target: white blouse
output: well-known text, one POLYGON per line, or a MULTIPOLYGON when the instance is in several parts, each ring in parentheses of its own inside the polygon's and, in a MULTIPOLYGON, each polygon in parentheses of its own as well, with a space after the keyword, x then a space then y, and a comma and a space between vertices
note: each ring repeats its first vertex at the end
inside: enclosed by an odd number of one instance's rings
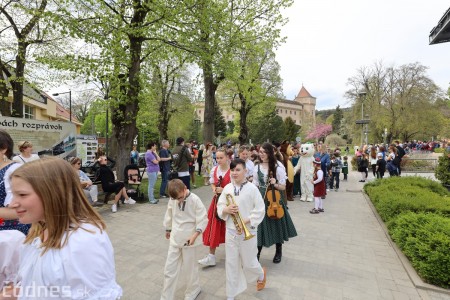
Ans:
POLYGON ((25 238, 25 235, 21 232, 17 230, 1 230, 0 235, 0 291, 4 286, 6 284, 15 281, 19 267, 19 249, 25 238))
POLYGON ((36 160, 40 159, 40 157, 36 154, 30 154, 32 155, 28 158, 23 157, 22 155, 18 155, 14 157, 13 158, 12 160, 18 163, 22 164, 30 162, 36 160))
POLYGON ((113 248, 107 233, 90 224, 84 224, 77 230, 69 233, 68 243, 62 249, 51 249, 42 254, 41 242, 40 238, 35 238, 32 243, 23 245, 21 251, 21 261, 16 285, 21 286, 21 295, 19 299, 113 299, 119 299, 122 295, 122 289, 116 282, 115 266, 113 248))
POLYGON ((209 183, 214 184, 215 182, 214 173, 217 168, 217 177, 222 176, 222 178, 224 178, 226 174, 229 170, 228 168, 226 171, 222 171, 219 165, 213 167, 210 173, 209 183))
MULTIPOLYGON (((276 178, 279 184, 285 185, 287 177, 286 170, 283 164, 279 161, 277 161, 276 174, 276 178)), ((260 163, 259 168, 258 165, 255 165, 253 175, 253 179, 252 183, 256 185, 257 186, 259 186, 258 173, 258 169, 263 173, 264 177, 264 182, 267 182, 268 172, 267 168, 266 170, 260 163)))
POLYGON ((10 181, 10 177, 13 172, 23 164, 13 163, 5 173, 3 180, 4 181, 6 196, 4 202, 4 206, 7 207, 12 201, 13 196, 12 194, 10 181))

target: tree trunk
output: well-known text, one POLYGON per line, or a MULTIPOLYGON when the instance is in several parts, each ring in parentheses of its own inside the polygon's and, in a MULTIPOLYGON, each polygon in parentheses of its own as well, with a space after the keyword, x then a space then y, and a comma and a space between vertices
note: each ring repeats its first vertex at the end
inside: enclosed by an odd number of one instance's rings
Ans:
POLYGON ((28 45, 24 42, 19 41, 18 46, 18 53, 16 57, 16 61, 15 76, 11 83, 13 91, 13 98, 12 111, 11 115, 14 117, 23 118, 23 96, 24 78, 24 74, 26 54, 26 49, 28 45))
POLYGON ((241 145, 247 143, 248 141, 248 133, 247 118, 248 112, 247 105, 245 97, 242 93, 239 93, 240 103, 240 107, 239 111, 240 115, 240 131, 239 136, 238 138, 241 145))
POLYGON ((215 93, 218 86, 214 81, 214 79, 212 71, 212 67, 210 63, 205 63, 203 67, 204 88, 205 92, 205 104, 204 117, 203 138, 205 143, 214 141, 214 130, 215 108, 214 110, 216 100, 215 97, 215 93))
POLYGON ((7 87, 6 80, 8 79, 8 75, 7 75, 9 72, 3 64, 1 60, 0 61, 0 112, 2 116, 11 116, 10 104, 8 100, 9 91, 7 87))

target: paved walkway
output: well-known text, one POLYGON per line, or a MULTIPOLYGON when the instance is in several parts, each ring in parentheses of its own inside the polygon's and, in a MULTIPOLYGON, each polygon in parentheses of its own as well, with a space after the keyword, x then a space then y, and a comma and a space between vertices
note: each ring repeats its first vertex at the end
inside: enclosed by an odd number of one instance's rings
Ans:
MULTIPOLYGON (((360 173, 350 173, 349 182, 342 182, 339 192, 330 191, 324 202, 325 213, 312 215, 308 212, 314 204, 297 201, 289 202, 289 211, 299 234, 284 245, 282 262, 278 264, 271 263, 276 248, 262 249, 261 262, 268 270, 267 285, 263 291, 257 292, 253 285, 249 285, 248 290, 236 299, 261 299, 359 299, 450 299, 449 295, 416 289, 406 271, 363 195, 360 191, 363 184, 358 182, 360 173)), ((168 199, 162 199, 158 205, 142 204, 121 206, 118 213, 112 214, 108 207, 100 210, 108 226, 108 231, 115 250, 117 280, 124 290, 124 299, 143 300, 160 298, 163 282, 163 272, 168 246, 162 222, 168 199)), ((219 247, 216 253, 218 259, 217 266, 200 270, 200 277, 202 292, 197 299, 202 300, 225 299, 225 256, 224 247, 219 247)), ((209 204, 212 194, 210 187, 203 187, 192 190, 203 199, 206 208, 209 204)), ((198 259, 208 253, 208 249, 200 247, 198 253, 198 259)), ((183 290, 180 283, 176 299, 183 299, 183 290)))

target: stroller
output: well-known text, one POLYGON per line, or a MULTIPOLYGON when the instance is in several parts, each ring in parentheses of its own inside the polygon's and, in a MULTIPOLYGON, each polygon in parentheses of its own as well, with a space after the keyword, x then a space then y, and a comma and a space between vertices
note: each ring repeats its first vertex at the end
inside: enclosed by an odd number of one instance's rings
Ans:
POLYGON ((124 178, 125 186, 128 196, 136 200, 137 201, 144 201, 145 197, 144 193, 140 190, 141 183, 142 179, 142 175, 140 173, 139 167, 134 164, 130 164, 132 165, 127 165, 124 170, 124 178))

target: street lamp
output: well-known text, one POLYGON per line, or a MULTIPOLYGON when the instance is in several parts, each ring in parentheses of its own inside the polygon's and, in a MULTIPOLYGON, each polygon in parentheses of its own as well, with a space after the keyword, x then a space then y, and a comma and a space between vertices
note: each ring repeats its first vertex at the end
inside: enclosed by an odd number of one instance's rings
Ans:
POLYGON ((221 147, 221 135, 222 131, 219 130, 218 133, 218 146, 221 147))
POLYGON ((195 139, 198 143, 199 137, 199 128, 201 120, 197 117, 194 119, 195 129, 195 139))
POLYGON ((387 128, 384 128, 384 147, 387 143, 387 128))
MULTIPOLYGON (((367 94, 366 92, 362 92, 358 93, 358 95, 361 99, 361 119, 363 122, 364 118, 364 101, 367 94)), ((360 123, 362 124, 361 141, 361 147, 363 147, 364 129, 364 123, 360 123)), ((366 144, 367 142, 367 132, 366 134, 366 144)))
POLYGON ((72 107, 71 94, 71 90, 67 91, 69 92, 55 93, 51 95, 56 96, 58 96, 64 94, 69 94, 69 115, 70 113, 69 120, 71 124, 72 122, 72 107))

